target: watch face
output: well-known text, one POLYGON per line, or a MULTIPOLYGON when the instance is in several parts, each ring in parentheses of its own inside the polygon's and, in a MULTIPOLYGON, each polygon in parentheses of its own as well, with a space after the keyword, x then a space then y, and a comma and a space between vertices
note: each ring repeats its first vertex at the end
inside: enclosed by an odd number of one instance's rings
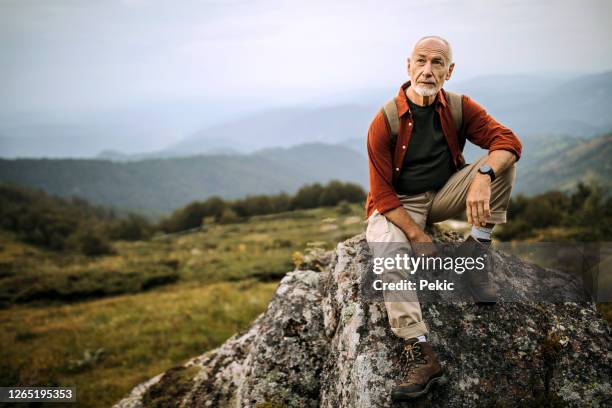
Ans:
POLYGON ((491 169, 492 168, 488 165, 484 165, 479 168, 479 169, 481 172, 486 173, 490 171, 491 169))

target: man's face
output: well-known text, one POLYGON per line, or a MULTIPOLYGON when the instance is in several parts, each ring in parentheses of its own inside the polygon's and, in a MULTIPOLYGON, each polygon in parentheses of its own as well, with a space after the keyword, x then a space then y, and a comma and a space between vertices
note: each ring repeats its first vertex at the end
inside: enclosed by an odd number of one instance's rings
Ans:
POLYGON ((416 45, 408 61, 408 71, 411 81, 411 85, 416 93, 422 96, 434 96, 442 87, 445 81, 449 79, 455 64, 450 64, 450 58, 449 51, 445 43, 436 39, 425 39, 416 45))

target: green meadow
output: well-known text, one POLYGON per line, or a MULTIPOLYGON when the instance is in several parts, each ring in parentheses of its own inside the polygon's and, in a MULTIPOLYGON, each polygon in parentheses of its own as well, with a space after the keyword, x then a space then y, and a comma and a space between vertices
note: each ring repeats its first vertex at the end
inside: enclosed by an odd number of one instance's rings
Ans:
POLYGON ((313 250, 333 248, 339 242, 364 230, 363 207, 355 203, 336 206, 252 217, 246 221, 232 224, 210 224, 201 230, 185 233, 158 235, 147 241, 112 241, 114 254, 93 257, 44 249, 20 242, 12 232, 0 230, 0 297, 4 306, 0 311, 1 334, 0 373, 4 386, 76 386, 79 406, 106 407, 117 401, 139 383, 220 345, 232 335, 246 328, 266 307, 280 279, 313 250))

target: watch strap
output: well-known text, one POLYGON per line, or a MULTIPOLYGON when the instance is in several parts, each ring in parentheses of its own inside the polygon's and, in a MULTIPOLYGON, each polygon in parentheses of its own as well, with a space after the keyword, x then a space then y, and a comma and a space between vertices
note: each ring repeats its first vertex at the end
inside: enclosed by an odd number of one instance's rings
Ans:
POLYGON ((495 173, 491 167, 489 166, 487 167, 489 167, 488 171, 483 171, 481 168, 485 166, 481 166, 478 170, 479 173, 489 175, 492 183, 494 181, 496 177, 495 173))

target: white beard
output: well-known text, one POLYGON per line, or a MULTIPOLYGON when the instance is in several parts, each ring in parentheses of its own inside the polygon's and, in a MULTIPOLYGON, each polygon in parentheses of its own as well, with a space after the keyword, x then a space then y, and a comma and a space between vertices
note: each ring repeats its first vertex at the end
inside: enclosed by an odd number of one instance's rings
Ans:
POLYGON ((419 95, 425 97, 429 97, 434 96, 437 94, 438 90, 435 86, 433 87, 428 87, 416 84, 414 86, 414 91, 419 95))

